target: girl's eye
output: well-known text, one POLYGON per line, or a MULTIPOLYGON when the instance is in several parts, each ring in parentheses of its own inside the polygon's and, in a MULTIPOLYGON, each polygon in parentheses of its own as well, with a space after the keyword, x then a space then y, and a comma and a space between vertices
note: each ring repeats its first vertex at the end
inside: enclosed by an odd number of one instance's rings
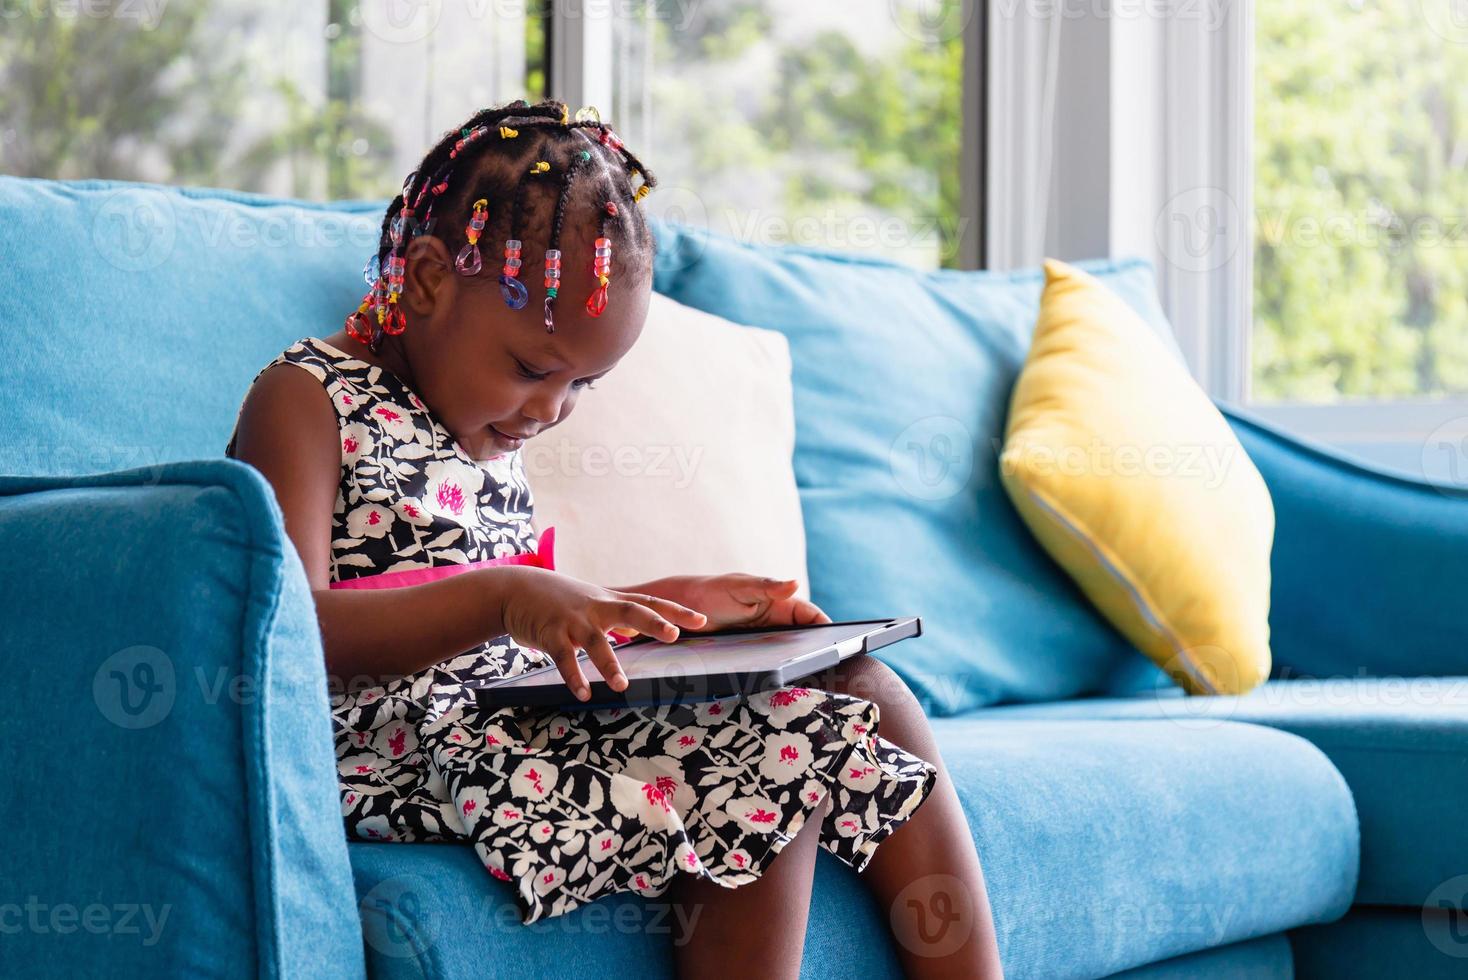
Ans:
MULTIPOLYGON (((519 375, 527 380, 536 382, 544 380, 549 374, 535 372, 517 358, 516 362, 519 375)), ((572 383, 574 388, 595 388, 595 383, 590 379, 581 379, 572 383)))

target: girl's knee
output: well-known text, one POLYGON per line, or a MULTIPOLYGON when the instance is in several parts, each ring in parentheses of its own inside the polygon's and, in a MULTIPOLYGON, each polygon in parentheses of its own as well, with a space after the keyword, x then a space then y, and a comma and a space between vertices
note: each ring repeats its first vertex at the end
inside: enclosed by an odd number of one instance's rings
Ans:
POLYGON ((846 661, 831 670, 827 676, 831 682, 824 685, 827 689, 876 703, 882 720, 913 719, 925 719, 920 703, 899 675, 884 663, 872 656, 860 656, 846 661))

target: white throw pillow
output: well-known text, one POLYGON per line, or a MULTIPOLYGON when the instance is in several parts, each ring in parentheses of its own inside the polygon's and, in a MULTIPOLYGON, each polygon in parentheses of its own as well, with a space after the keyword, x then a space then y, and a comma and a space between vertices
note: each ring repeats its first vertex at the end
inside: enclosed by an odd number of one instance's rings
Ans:
POLYGON ((608 586, 625 586, 672 574, 738 572, 799 579, 801 596, 808 596, 804 528, 792 465, 794 423, 790 351, 785 337, 776 331, 738 325, 653 294, 642 338, 611 373, 583 394, 569 419, 522 448, 540 529, 556 526, 556 568, 576 577, 608 586))

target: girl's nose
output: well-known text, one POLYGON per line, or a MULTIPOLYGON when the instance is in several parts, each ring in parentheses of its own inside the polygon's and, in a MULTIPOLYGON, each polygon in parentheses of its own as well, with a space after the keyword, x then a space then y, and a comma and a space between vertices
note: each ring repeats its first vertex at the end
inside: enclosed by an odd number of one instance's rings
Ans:
POLYGON ((559 417, 564 396, 558 393, 547 392, 528 401, 522 406, 522 414, 527 418, 535 421, 544 426, 556 421, 559 417))

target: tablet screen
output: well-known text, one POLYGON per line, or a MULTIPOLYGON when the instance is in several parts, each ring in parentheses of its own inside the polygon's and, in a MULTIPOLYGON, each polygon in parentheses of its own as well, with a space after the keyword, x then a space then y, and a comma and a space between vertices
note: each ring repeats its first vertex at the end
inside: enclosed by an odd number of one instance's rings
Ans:
MULTIPOLYGON (((882 624, 869 622, 832 624, 792 630, 778 630, 718 635, 685 634, 672 644, 650 641, 634 643, 616 648, 616 654, 629 681, 672 676, 690 677, 711 674, 747 673, 767 670, 844 640, 860 637, 880 628, 882 624)), ((494 685, 499 689, 523 685, 534 686, 559 680, 558 672, 549 667, 494 685)), ((590 682, 603 680, 599 670, 583 654, 580 666, 590 682)))

